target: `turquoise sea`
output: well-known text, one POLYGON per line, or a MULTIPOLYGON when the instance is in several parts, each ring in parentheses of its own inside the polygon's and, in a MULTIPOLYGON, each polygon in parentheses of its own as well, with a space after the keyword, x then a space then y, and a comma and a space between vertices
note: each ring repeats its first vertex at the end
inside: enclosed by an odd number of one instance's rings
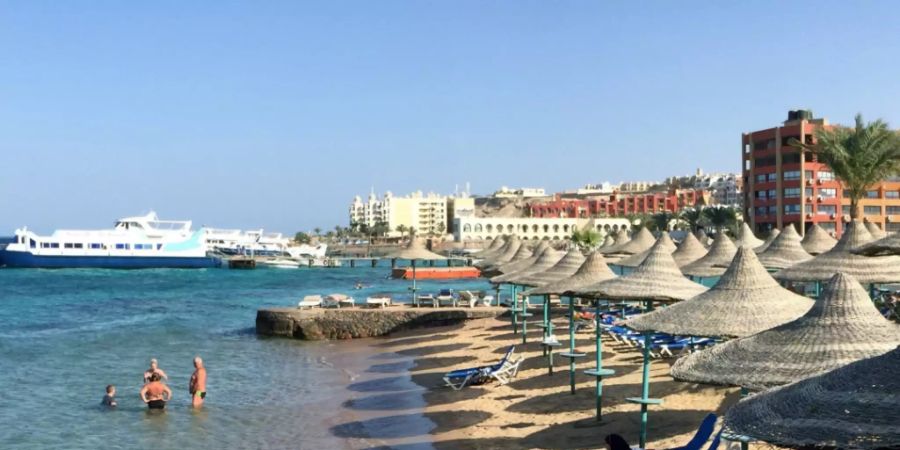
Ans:
MULTIPOLYGON (((348 407, 361 390, 352 388, 370 378, 387 381, 386 391, 410 393, 405 407, 413 412, 422 407, 421 388, 412 384, 400 369, 389 379, 368 369, 391 362, 401 368, 409 362, 377 345, 377 340, 310 342, 256 337, 254 326, 256 311, 259 307, 294 305, 302 295, 344 292, 363 300, 368 294, 384 292, 406 295, 409 281, 387 279, 389 267, 336 269, 180 270, 46 270, 0 269, 0 449, 213 448, 365 448, 384 444, 367 438, 366 423, 378 423, 379 406, 369 403, 363 412, 348 407), (151 358, 158 358, 175 395, 165 414, 150 414, 138 397, 143 371, 151 358), (191 411, 187 385, 195 354, 204 357, 209 377, 207 405, 201 412, 191 411), (111 412, 98 407, 107 384, 117 385, 119 407, 111 412), (367 286, 361 291, 352 290, 357 281, 367 286)), ((421 282, 426 293, 443 287, 487 289, 486 281, 458 281, 421 282)), ((434 424, 408 413, 410 423, 393 425, 426 433, 434 424)), ((365 396, 379 391, 378 381, 366 383, 365 396)), ((385 416, 397 413, 395 405, 383 408, 385 416)))

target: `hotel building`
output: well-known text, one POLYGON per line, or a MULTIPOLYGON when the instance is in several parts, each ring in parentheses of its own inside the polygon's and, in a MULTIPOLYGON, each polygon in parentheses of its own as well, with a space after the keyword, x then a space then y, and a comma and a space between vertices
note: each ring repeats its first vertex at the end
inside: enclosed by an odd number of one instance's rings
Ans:
MULTIPOLYGON (((814 223, 839 237, 850 216, 850 201, 844 194, 841 183, 826 164, 820 162, 814 153, 799 149, 788 144, 793 139, 814 145, 816 129, 828 129, 832 127, 825 118, 813 118, 810 110, 789 111, 787 120, 780 126, 743 134, 741 147, 744 191, 745 215, 756 232, 763 232, 776 227, 780 229, 789 224, 794 224, 802 235, 814 223)), ((861 201, 861 212, 865 221, 872 222, 888 232, 900 230, 900 180, 886 180, 871 189, 866 198, 861 201)))
POLYGON ((616 193, 606 196, 581 199, 577 198, 564 198, 558 193, 552 200, 530 204, 530 212, 532 217, 545 218, 580 218, 619 217, 631 214, 652 214, 660 212, 670 212, 674 213, 688 207, 708 205, 710 200, 709 195, 706 191, 690 189, 675 189, 665 192, 632 194, 624 193, 616 193))
POLYGON ((432 193, 424 194, 420 191, 406 196, 395 196, 389 191, 380 199, 372 192, 364 203, 359 196, 355 197, 349 208, 349 217, 351 226, 355 224, 373 227, 380 223, 386 224, 390 234, 397 234, 397 228, 402 225, 408 229, 413 228, 420 234, 442 234, 452 232, 453 219, 460 216, 473 215, 475 210, 474 199, 465 194, 458 196, 443 196, 432 193))
POLYGON ((574 231, 589 228, 595 229, 603 235, 615 232, 620 229, 629 227, 628 219, 621 218, 604 218, 590 219, 568 218, 522 218, 478 217, 470 216, 468 217, 458 217, 455 221, 453 229, 454 240, 458 242, 488 239, 505 235, 517 235, 520 239, 535 240, 559 240, 570 239, 574 231))

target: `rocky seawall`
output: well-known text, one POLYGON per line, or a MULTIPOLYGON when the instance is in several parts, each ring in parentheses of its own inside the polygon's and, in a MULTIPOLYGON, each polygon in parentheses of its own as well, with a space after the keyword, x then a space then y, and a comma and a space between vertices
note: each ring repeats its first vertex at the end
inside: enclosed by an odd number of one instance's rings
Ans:
POLYGON ((257 310, 256 329, 258 335, 287 337, 306 340, 326 340, 364 338, 387 335, 393 332, 406 329, 457 324, 467 320, 496 317, 508 312, 506 308, 494 307, 456 308, 415 308, 403 306, 383 309, 362 309, 358 308, 330 309, 269 308, 257 310))

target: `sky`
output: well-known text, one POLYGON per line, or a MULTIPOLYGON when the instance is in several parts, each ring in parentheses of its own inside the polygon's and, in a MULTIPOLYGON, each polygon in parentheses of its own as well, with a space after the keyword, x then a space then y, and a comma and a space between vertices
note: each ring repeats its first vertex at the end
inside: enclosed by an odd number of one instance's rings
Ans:
POLYGON ((487 194, 501 187, 543 187, 552 192, 604 181, 655 180, 696 171, 740 171, 740 133, 779 125, 789 109, 808 108, 833 122, 850 123, 856 112, 900 126, 900 34, 897 2, 487 1, 154 1, 0 1, 0 236, 24 225, 43 233, 60 228, 103 228, 119 218, 155 210, 163 219, 193 219, 195 224, 288 232, 347 225, 350 200, 371 190, 403 194, 417 190, 450 193, 469 182, 474 193, 487 194))

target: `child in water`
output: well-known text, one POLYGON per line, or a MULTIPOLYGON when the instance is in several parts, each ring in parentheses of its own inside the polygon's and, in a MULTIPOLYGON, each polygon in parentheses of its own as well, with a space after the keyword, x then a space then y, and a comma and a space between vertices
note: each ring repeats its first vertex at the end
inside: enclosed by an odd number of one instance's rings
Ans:
POLYGON ((117 407, 117 402, 115 398, 116 389, 114 385, 107 385, 106 390, 106 394, 103 398, 101 405, 106 407, 111 408, 117 407))

